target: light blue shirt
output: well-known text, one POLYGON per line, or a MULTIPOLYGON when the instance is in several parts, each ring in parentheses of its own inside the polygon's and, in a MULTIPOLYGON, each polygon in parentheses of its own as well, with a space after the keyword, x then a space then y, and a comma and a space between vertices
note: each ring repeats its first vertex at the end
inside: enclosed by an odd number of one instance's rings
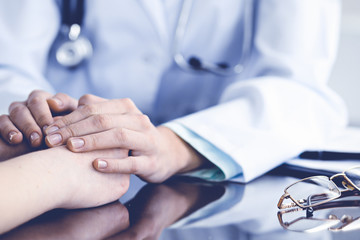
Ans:
POLYGON ((202 178, 207 180, 216 181, 221 181, 226 179, 230 179, 234 177, 239 177, 242 173, 242 169, 230 156, 223 152, 211 143, 206 140, 182 125, 181 123, 178 123, 175 121, 164 124, 164 125, 172 130, 186 142, 194 148, 204 157, 208 160, 212 162, 215 166, 214 168, 203 169, 191 172, 185 175, 202 178))

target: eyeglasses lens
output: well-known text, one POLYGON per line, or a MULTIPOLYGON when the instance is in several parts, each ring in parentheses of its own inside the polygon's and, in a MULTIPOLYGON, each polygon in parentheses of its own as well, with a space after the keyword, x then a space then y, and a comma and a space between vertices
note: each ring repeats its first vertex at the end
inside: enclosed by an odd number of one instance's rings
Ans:
POLYGON ((301 181, 296 183, 288 188, 287 191, 290 194, 291 198, 298 202, 302 207, 312 206, 316 204, 320 204, 339 197, 341 193, 335 184, 326 177, 319 176, 317 177, 312 177, 301 181))
POLYGON ((348 169, 350 170, 345 171, 345 174, 350 181, 358 188, 359 191, 360 187, 360 167, 355 167, 357 168, 348 169))

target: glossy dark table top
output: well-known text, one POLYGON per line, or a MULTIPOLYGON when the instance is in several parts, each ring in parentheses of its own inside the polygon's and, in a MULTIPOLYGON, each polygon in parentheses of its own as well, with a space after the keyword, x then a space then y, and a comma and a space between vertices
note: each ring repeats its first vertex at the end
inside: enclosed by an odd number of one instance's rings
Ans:
MULTIPOLYGON (((298 179, 290 177, 266 175, 246 185, 237 183, 209 183, 186 178, 176 178, 162 184, 146 184, 137 178, 132 176, 130 189, 119 201, 98 208, 74 210, 54 210, 30 221, 0 237, 0 239, 120 239, 194 239, 198 240, 203 239, 289 239, 293 240, 316 239, 326 240, 331 239, 360 239, 360 230, 344 231, 330 231, 326 229, 309 233, 290 231, 283 228, 279 223, 277 203, 285 187, 298 179)), ((360 207, 355 203, 356 207, 337 210, 329 210, 326 214, 336 214, 340 218, 346 214, 355 218, 360 216, 360 207)), ((294 221, 291 218, 285 221, 294 221)))

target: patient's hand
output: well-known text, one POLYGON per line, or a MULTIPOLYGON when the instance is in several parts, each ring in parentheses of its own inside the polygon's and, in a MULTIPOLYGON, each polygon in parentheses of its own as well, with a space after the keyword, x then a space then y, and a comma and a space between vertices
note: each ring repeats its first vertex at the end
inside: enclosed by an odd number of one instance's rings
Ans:
POLYGON ((113 201, 118 199, 128 190, 129 184, 129 174, 107 174, 105 175, 96 171, 92 166, 93 157, 104 156, 115 156, 122 157, 127 156, 127 151, 118 149, 96 151, 85 153, 74 153, 63 147, 58 147, 38 152, 43 153, 50 163, 48 169, 53 172, 49 174, 45 173, 42 178, 48 179, 55 175, 55 178, 60 181, 53 185, 62 187, 61 193, 63 196, 58 207, 67 208, 81 208, 99 206, 113 201))
POLYGON ((1 215, 0 234, 45 212, 55 208, 84 208, 102 205, 117 200, 128 190, 129 184, 129 175, 123 174, 103 174, 96 171, 92 166, 93 158, 102 157, 117 156, 121 158, 127 155, 127 151, 119 150, 111 150, 95 151, 87 153, 74 153, 68 150, 64 147, 58 147, 34 152, 12 159, 8 161, 0 162, 0 192, 7 194, 2 194, 0 200, 0 211, 1 215))

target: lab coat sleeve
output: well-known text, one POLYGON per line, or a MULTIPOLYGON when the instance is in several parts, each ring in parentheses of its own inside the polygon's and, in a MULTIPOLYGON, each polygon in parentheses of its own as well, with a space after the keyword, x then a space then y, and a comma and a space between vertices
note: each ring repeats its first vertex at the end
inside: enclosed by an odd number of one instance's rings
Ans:
MULTIPOLYGON (((284 162, 296 156, 306 149, 320 146, 324 140, 345 126, 347 122, 346 108, 343 102, 326 84, 335 58, 338 38, 340 11, 340 3, 336 0, 321 0, 317 1, 297 0, 284 1, 280 0, 259 0, 255 6, 253 36, 251 54, 245 65, 245 70, 234 83, 225 90, 219 104, 208 109, 174 120, 174 122, 183 126, 210 143, 232 159, 232 164, 236 163, 238 170, 225 178, 243 182, 247 182, 261 175, 284 162)), ((222 166, 222 159, 209 159, 225 172, 226 167, 222 166)), ((184 138, 191 145, 192 137, 184 138)), ((225 166, 229 161, 224 161, 225 166)))
POLYGON ((51 45, 56 35, 59 28, 59 9, 54 1, 37 1, 15 0, 13 1, 0 1, 0 99, 0 114, 7 113, 10 102, 25 100, 31 91, 37 89, 41 89, 49 92, 53 92, 53 88, 44 78, 44 74, 47 62, 48 54, 51 45))
POLYGON ((176 122, 169 122, 164 124, 164 126, 168 127, 195 149, 199 153, 204 157, 212 162, 214 165, 208 168, 204 168, 186 173, 181 174, 186 176, 196 177, 211 181, 222 181, 236 175, 241 176, 242 172, 241 166, 234 161, 229 155, 222 151, 210 142, 195 133, 181 124, 176 122))

